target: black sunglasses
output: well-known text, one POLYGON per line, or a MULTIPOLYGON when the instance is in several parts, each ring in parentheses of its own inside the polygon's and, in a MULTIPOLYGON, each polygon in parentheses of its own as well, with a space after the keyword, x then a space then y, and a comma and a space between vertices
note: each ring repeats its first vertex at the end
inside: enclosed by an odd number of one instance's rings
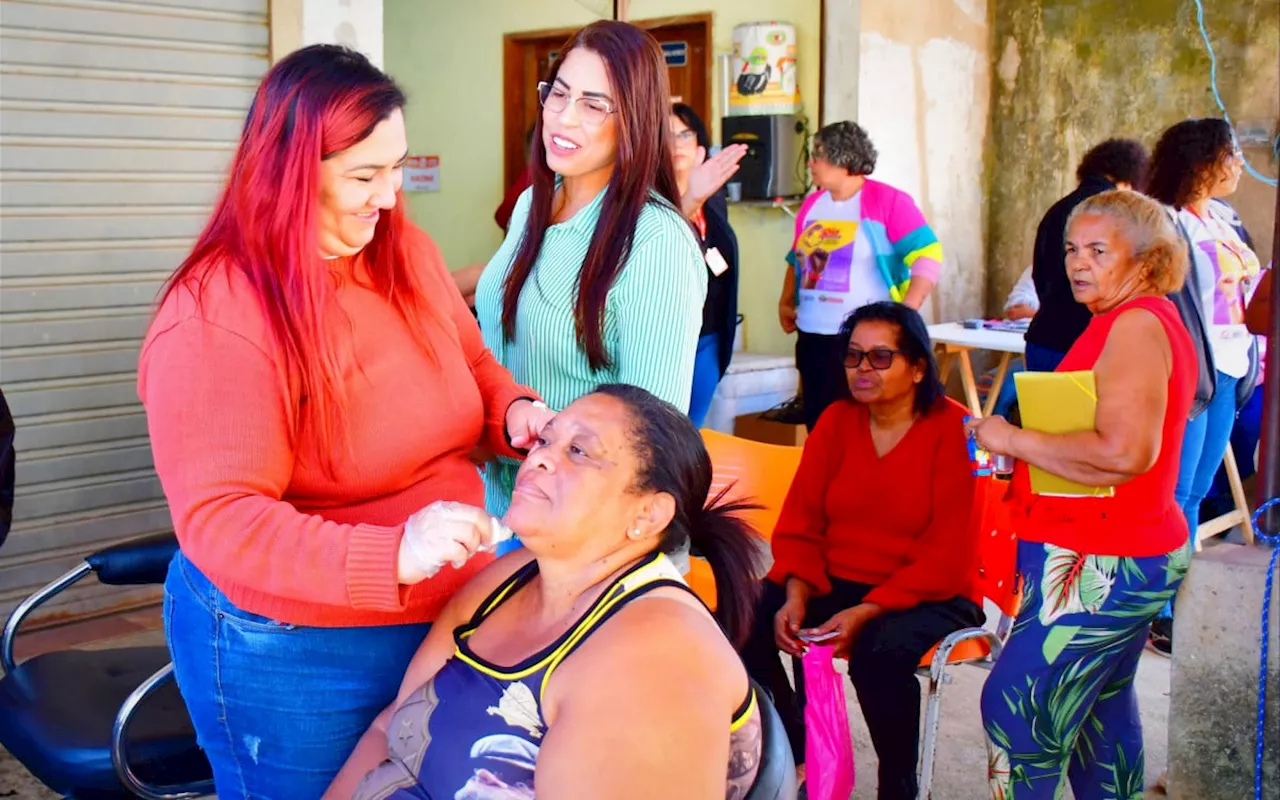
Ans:
POLYGON ((848 369, 857 369, 865 359, 873 370, 883 371, 892 367, 894 355, 905 355, 903 351, 885 348, 877 348, 867 351, 856 348, 850 348, 844 356, 844 366, 848 369))

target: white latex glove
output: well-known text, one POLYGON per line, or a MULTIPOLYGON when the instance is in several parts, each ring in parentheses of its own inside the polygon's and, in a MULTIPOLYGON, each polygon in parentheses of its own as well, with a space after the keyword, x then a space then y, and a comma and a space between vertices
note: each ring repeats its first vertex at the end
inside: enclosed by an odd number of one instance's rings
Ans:
POLYGON ((491 551, 501 542, 511 538, 513 532, 499 520, 492 517, 482 510, 462 503, 439 501, 415 513, 407 520, 399 551, 398 566, 399 583, 415 584, 434 575, 448 563, 458 569, 477 552, 491 551))

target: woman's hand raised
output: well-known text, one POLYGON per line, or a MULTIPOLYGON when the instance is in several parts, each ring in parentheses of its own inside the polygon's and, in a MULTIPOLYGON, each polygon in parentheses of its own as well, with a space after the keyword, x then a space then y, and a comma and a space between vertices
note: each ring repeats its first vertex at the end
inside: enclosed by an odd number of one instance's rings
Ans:
POLYGON ((723 148, 719 153, 708 159, 704 148, 699 147, 695 156, 694 165, 689 176, 688 187, 681 200, 682 212, 689 218, 739 170, 739 163, 748 151, 747 145, 735 144, 723 148))

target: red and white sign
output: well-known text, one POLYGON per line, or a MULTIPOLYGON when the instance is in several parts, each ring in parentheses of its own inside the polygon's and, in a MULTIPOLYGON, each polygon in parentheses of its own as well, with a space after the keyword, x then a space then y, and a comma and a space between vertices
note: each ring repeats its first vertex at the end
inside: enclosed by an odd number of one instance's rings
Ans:
POLYGON ((408 191, 416 191, 439 192, 439 157, 434 155, 426 156, 410 156, 406 158, 403 176, 403 190, 408 191))

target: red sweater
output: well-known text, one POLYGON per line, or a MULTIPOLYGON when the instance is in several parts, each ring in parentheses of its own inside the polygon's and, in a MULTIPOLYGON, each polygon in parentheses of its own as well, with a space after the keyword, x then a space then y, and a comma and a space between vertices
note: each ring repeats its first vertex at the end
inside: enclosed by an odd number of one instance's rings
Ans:
POLYGON ((521 195, 532 183, 531 169, 526 165, 518 175, 515 181, 508 189, 500 205, 496 211, 494 217, 498 225, 504 232, 506 231, 516 203, 521 195))
POLYGON ((155 464, 184 554, 239 608, 286 622, 324 628, 432 621, 453 592, 490 559, 475 557, 460 571, 446 566, 435 578, 409 588, 397 583, 397 554, 407 516, 442 498, 483 506, 482 480, 467 455, 481 441, 507 455, 505 412, 515 399, 537 395, 516 383, 483 346, 477 323, 458 292, 433 241, 412 228, 411 251, 432 302, 444 303, 456 332, 431 332, 434 364, 389 302, 353 279, 359 256, 324 263, 339 276, 336 298, 343 312, 328 319, 343 341, 346 441, 335 456, 336 481, 319 466, 315 437, 293 434, 299 406, 282 356, 248 281, 240 273, 223 269, 206 281, 199 306, 188 286, 178 288, 164 301, 144 340, 139 369, 139 393, 146 410, 155 464))
POLYGON ((771 541, 775 563, 768 577, 781 584, 791 575, 812 584, 821 595, 831 591, 830 577, 876 586, 864 599, 890 610, 906 609, 927 601, 944 601, 959 595, 981 602, 978 587, 978 539, 969 522, 976 490, 963 423, 966 412, 949 401, 916 422, 889 453, 877 457, 871 435, 868 409, 852 400, 841 400, 826 410, 806 442, 799 467, 771 541))

